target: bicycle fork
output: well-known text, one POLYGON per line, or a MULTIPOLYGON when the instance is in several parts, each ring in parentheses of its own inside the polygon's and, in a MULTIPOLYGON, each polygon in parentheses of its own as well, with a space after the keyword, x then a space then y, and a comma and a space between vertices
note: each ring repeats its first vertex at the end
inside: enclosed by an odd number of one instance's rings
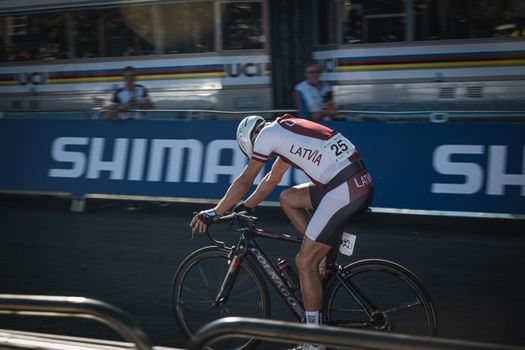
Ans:
POLYGON ((228 270, 215 300, 212 304, 214 306, 218 306, 225 303, 228 300, 229 294, 232 289, 233 284, 239 272, 239 266, 246 252, 245 248, 241 247, 237 248, 233 247, 228 258, 229 262, 230 261, 228 270))

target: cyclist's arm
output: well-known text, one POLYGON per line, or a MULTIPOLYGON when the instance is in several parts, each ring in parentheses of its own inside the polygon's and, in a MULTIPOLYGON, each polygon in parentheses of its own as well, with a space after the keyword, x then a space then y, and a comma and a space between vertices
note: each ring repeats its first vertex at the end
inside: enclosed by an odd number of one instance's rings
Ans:
POLYGON ((127 110, 125 105, 121 104, 113 104, 109 109, 104 115, 103 118, 106 119, 112 119, 116 117, 118 113, 122 112, 127 110))
POLYGON ((236 204, 237 204, 242 197, 246 194, 252 185, 256 177, 265 164, 254 160, 250 160, 247 165, 244 169, 242 173, 236 178, 227 191, 224 196, 219 202, 215 208, 214 207, 215 211, 218 215, 222 215, 236 204))
POLYGON ((267 197, 280 182, 285 172, 289 169, 290 165, 282 160, 279 156, 274 163, 271 170, 263 179, 259 184, 256 189, 247 199, 244 203, 247 207, 252 208, 256 207, 259 203, 267 197))

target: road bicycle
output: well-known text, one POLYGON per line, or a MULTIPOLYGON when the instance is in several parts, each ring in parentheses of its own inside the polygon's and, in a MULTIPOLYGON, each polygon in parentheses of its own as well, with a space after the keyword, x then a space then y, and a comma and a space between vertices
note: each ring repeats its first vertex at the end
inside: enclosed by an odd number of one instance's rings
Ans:
MULTIPOLYGON (((173 308, 179 325, 184 334, 190 337, 204 325, 219 318, 233 316, 271 318, 270 296, 264 275, 299 322, 304 320, 304 311, 300 293, 287 276, 279 272, 279 267, 272 263, 256 241, 261 238, 299 244, 303 239, 286 234, 271 232, 256 226, 257 218, 239 213, 232 213, 217 220, 213 224, 230 223, 240 235, 237 245, 229 246, 213 237, 209 230, 204 233, 212 245, 197 250, 188 256, 178 268, 173 278, 172 291, 173 308)), ((378 259, 367 259, 353 262, 343 267, 336 262, 331 263, 323 281, 323 320, 326 325, 431 336, 437 334, 437 318, 435 308, 429 294, 420 280, 409 270, 394 262, 378 259)), ((259 341, 255 339, 238 339, 215 343, 213 348, 246 350, 255 347, 259 341)))

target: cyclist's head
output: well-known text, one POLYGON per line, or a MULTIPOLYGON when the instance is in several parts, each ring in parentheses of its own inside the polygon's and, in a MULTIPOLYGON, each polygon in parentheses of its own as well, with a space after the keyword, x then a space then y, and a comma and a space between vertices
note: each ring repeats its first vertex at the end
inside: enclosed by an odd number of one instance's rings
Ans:
POLYGON ((243 153, 249 158, 251 158, 253 151, 253 146, 254 142, 253 138, 254 134, 259 133, 266 124, 265 119, 260 116, 253 115, 244 118, 239 124, 237 131, 237 141, 240 148, 243 153))

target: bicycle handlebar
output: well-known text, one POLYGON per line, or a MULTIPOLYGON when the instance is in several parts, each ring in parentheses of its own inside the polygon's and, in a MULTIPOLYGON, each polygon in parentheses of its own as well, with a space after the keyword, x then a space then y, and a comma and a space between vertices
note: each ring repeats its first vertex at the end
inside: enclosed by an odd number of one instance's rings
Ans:
MULTIPOLYGON (((209 231, 209 227, 214 224, 231 223, 237 223, 241 228, 238 230, 244 232, 249 231, 255 233, 259 237, 269 239, 274 239, 301 244, 304 238, 281 233, 270 232, 256 227, 257 217, 244 214, 246 212, 233 212, 230 214, 216 217, 208 226, 204 233, 208 241, 217 246, 223 248, 227 247, 226 246, 225 242, 219 241, 214 238, 209 231)), ((196 211, 193 215, 197 215, 196 211)))
MULTIPOLYGON (((240 224, 245 227, 254 228, 255 224, 258 219, 257 217, 245 215, 245 214, 234 212, 230 213, 232 214, 225 215, 218 217, 211 222, 208 227, 204 233, 207 239, 214 245, 221 247, 225 247, 225 242, 219 241, 212 237, 208 229, 211 225, 215 224, 219 224, 231 222, 236 222, 240 224)), ((194 215, 198 214, 197 212, 193 212, 194 215)))
POLYGON ((251 216, 246 215, 241 212, 232 212, 231 214, 225 215, 214 220, 211 224, 219 224, 229 222, 237 222, 248 226, 253 228, 258 219, 257 217, 251 216))

